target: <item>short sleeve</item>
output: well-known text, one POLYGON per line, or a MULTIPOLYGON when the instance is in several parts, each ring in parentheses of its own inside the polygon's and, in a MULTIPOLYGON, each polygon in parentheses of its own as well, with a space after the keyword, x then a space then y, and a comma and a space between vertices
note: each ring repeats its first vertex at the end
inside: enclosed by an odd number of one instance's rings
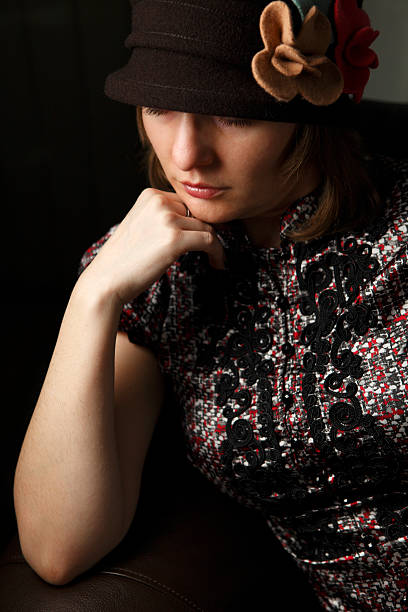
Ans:
MULTIPOLYGON (((118 331, 126 332, 131 342, 150 348, 157 355, 160 350, 163 325, 167 315, 169 300, 169 279, 166 272, 161 278, 153 282, 151 286, 129 303, 124 304, 118 326, 118 331)), ((107 233, 89 247, 81 258, 78 273, 78 277, 97 255, 102 247, 112 235, 119 225, 115 225, 110 228, 107 233)))

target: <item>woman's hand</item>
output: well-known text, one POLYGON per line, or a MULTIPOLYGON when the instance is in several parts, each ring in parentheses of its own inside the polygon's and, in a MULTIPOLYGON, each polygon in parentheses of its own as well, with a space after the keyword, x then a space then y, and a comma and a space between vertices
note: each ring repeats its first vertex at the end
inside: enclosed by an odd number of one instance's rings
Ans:
POLYGON ((177 194, 148 187, 142 192, 134 205, 109 239, 103 246, 97 255, 81 275, 82 282, 94 282, 96 286, 115 295, 122 305, 132 300, 145 290, 166 271, 171 264, 181 255, 189 251, 206 251, 209 257, 209 262, 212 266, 220 269, 224 269, 224 250, 212 226, 193 217, 186 217, 186 208, 177 194))

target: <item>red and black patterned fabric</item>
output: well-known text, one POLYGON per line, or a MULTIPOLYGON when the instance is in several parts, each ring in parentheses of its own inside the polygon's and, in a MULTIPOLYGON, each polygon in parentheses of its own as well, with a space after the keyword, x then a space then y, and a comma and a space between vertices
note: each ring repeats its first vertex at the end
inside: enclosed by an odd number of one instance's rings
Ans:
MULTIPOLYGON (((325 610, 407 610, 408 566, 408 266, 407 253, 408 191, 408 163, 381 157, 377 162, 390 183, 382 216, 369 221, 363 230, 294 244, 284 234, 310 218, 318 205, 318 191, 294 202, 281 218, 282 249, 254 247, 239 220, 216 228, 227 255, 227 270, 212 269, 204 252, 190 252, 180 257, 149 289, 123 308, 119 329, 127 332, 131 341, 151 348, 157 356, 163 375, 169 379, 179 404, 188 460, 218 488, 241 504, 260 511, 278 540, 306 574, 325 610)), ((80 272, 86 267, 117 226, 113 227, 82 256, 80 272)))

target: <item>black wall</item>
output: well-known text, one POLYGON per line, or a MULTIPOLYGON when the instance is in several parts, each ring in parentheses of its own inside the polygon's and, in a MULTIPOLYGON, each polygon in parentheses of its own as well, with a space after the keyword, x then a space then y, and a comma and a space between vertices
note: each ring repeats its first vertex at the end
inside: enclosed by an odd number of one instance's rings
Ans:
POLYGON ((46 373, 67 301, 75 280, 80 257, 88 246, 124 217, 146 184, 137 162, 138 141, 134 108, 114 102, 104 96, 103 88, 106 75, 126 63, 129 52, 122 46, 130 27, 130 7, 127 0, 3 0, 0 4, 0 32, 1 116, 0 163, 2 226, 2 278, 4 310, 4 338, 3 395, 1 437, 1 502, 8 518, 0 530, 0 544, 15 526, 12 496, 12 481, 20 447, 46 373))

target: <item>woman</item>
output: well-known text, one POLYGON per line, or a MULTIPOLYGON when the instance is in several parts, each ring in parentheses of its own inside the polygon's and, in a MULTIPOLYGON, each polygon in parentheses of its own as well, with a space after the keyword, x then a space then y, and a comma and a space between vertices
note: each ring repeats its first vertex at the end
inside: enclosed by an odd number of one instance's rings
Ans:
POLYGON ((377 35, 357 0, 302 0, 265 2, 200 0, 189 2, 146 0, 133 2, 133 30, 126 43, 133 51, 128 65, 107 78, 106 92, 111 98, 136 106, 140 137, 147 149, 151 187, 142 192, 125 218, 85 252, 42 389, 23 444, 15 475, 15 503, 21 546, 28 563, 48 582, 62 585, 87 569, 117 545, 129 528, 137 505, 143 463, 163 401, 164 377, 168 375, 181 407, 188 459, 228 496, 263 513, 269 527, 306 574, 325 610, 406 610, 408 510, 406 490, 406 366, 407 265, 406 261, 407 165, 401 162, 366 157, 352 124, 371 69, 379 62, 370 45, 377 35))

